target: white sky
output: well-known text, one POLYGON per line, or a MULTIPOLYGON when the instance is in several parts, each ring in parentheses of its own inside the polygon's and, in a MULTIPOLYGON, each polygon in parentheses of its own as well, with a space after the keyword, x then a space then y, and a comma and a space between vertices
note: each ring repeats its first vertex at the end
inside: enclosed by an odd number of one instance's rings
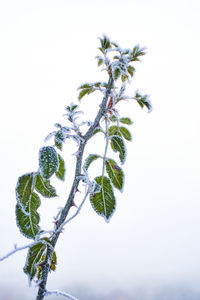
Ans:
MULTIPOLYGON (((150 94, 154 110, 149 115, 134 104, 127 104, 121 109, 135 121, 132 128, 133 142, 128 145, 128 157, 124 168, 126 172, 126 180, 123 194, 117 194, 117 211, 108 225, 95 214, 88 203, 74 222, 69 225, 57 246, 58 264, 57 272, 50 276, 50 288, 58 288, 74 282, 93 284, 97 281, 100 289, 106 284, 111 288, 120 287, 125 288, 130 285, 156 282, 161 284, 183 282, 189 285, 198 282, 200 277, 200 192, 199 188, 200 170, 199 153, 200 149, 199 134, 200 124, 199 111, 200 107, 199 84, 200 22, 199 17, 200 5, 198 0, 182 1, 138 1, 64 1, 25 0, 13 1, 0 1, 0 82, 1 116, 0 120, 1 136, 0 161, 1 168, 0 257, 12 248, 14 243, 22 245, 30 241, 22 237, 15 223, 15 187, 17 179, 20 175, 37 169, 38 150, 43 144, 43 139, 53 128, 53 124, 60 120, 66 105, 77 99, 77 88, 81 83, 104 79, 104 75, 96 66, 95 56, 99 45, 97 37, 104 33, 123 47, 132 47, 138 44, 147 47, 148 53, 136 67, 136 76, 128 92, 133 93, 138 87, 142 92, 150 94)), ((16 255, 1 263, 0 274, 0 285, 19 286, 24 287, 27 283, 22 270, 25 259, 25 252, 16 255)), ((54 200, 44 199, 41 210, 42 217, 47 216, 47 222, 42 221, 45 227, 50 226, 56 207, 64 205, 64 198, 54 200)), ((91 119, 99 102, 92 97, 83 100, 82 108, 91 119)), ((67 167, 66 186, 70 186, 73 165, 71 161, 67 167)), ((67 188, 61 188, 64 197, 67 188)), ((94 176, 100 173, 97 166, 94 176)), ((69 145, 69 152, 74 150, 69 145)))

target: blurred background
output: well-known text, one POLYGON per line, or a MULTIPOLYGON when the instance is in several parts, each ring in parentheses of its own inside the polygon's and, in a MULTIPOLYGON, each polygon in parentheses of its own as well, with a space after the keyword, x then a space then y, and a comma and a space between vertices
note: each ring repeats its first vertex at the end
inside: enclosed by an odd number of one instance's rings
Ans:
MULTIPOLYGON (((77 218, 68 224, 56 247, 58 259, 57 271, 49 276, 48 288, 52 290, 58 289, 74 295, 82 300, 145 300, 149 299, 164 300, 189 300, 200 299, 200 191, 199 187, 200 171, 199 151, 200 147, 199 137, 200 121, 199 115, 200 103, 199 89, 200 47, 199 33, 200 25, 199 15, 200 5, 198 0, 182 1, 134 0, 113 1, 47 0, 9 0, 0 2, 0 84, 1 114, 0 120, 1 136, 0 159, 1 172, 0 247, 0 257, 10 251, 16 243, 21 246, 31 242, 20 234, 15 222, 15 188, 18 176, 38 169, 38 149, 44 145, 43 139, 54 129, 54 122, 66 122, 62 116, 66 105, 77 100, 77 87, 84 83, 107 79, 106 74, 99 69, 94 58, 98 53, 99 42, 98 37, 105 34, 123 47, 131 48, 137 44, 147 47, 147 55, 136 66, 136 75, 128 89, 129 95, 133 95, 136 89, 150 95, 154 110, 149 114, 135 103, 125 103, 121 106, 122 116, 130 116, 134 122, 132 126, 133 141, 127 145, 128 156, 124 167, 125 177, 124 193, 116 193, 117 201, 117 210, 108 224, 94 212, 88 200, 77 218)), ((29 288, 26 276, 23 272, 26 254, 26 249, 0 263, 0 300, 27 299, 34 299, 37 291, 33 286, 29 288)), ((41 226, 45 229, 53 229, 53 218, 57 213, 57 207, 64 206, 73 175, 75 145, 70 141, 65 147, 65 154, 67 171, 65 184, 57 183, 59 197, 54 199, 44 199, 40 208, 41 226)), ((85 119, 93 120, 102 98, 94 94, 82 100, 81 109, 85 111, 85 119)), ((96 137, 94 142, 88 144, 87 153, 98 152, 103 153, 104 140, 96 137)), ((101 166, 95 163, 90 175, 97 176, 101 173, 101 166)), ((74 207, 70 213, 76 212, 74 207)), ((76 199, 78 205, 81 199, 76 199)))

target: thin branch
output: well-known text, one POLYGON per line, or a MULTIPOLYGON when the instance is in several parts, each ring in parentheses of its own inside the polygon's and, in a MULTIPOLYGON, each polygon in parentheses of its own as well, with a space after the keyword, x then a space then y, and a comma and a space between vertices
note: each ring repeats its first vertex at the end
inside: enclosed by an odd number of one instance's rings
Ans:
POLYGON ((14 249, 7 253, 5 256, 1 257, 0 256, 0 261, 2 261, 6 259, 10 256, 14 255, 16 252, 21 251, 25 249, 30 248, 35 245, 39 243, 42 243, 48 246, 53 249, 54 249, 50 243, 43 239, 39 239, 39 238, 42 234, 46 234, 47 233, 51 234, 55 231, 44 231, 39 234, 38 235, 33 243, 30 243, 24 246, 18 247, 17 248, 17 244, 14 244, 14 249))
POLYGON ((45 291, 44 295, 46 296, 50 296, 54 295, 58 296, 62 296, 70 300, 78 300, 78 298, 76 298, 64 292, 58 291, 45 291))
POLYGON ((108 148, 109 139, 108 132, 108 120, 106 116, 105 120, 105 124, 106 128, 105 133, 106 131, 106 143, 103 159, 103 163, 102 174, 102 178, 104 177, 105 167, 106 156, 108 148))
POLYGON ((106 206, 104 195, 104 186, 103 182, 105 181, 103 181, 104 179, 105 165, 106 157, 108 146, 109 139, 108 134, 108 123, 107 116, 105 117, 106 135, 106 143, 105 150, 103 158, 102 176, 101 182, 102 192, 103 201, 104 207, 105 215, 107 215, 107 211, 106 206))
POLYGON ((56 230, 55 235, 57 231, 61 231, 64 226, 75 218, 80 212, 80 211, 84 204, 86 200, 89 193, 89 187, 88 190, 87 190, 85 195, 80 205, 77 210, 74 214, 75 215, 72 215, 69 219, 64 222, 60 226, 60 227, 56 230))
POLYGON ((5 255, 6 256, 0 257, 0 261, 2 261, 6 259, 10 256, 16 253, 17 252, 31 247, 38 243, 38 241, 36 242, 34 242, 21 247, 17 247, 16 243, 14 246, 14 249, 5 255))

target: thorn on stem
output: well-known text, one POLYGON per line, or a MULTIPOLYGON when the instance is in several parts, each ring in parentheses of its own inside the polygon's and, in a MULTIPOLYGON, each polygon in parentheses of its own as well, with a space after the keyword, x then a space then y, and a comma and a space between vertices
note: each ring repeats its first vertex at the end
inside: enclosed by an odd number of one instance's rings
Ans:
POLYGON ((70 209, 72 207, 77 207, 77 206, 74 201, 73 199, 70 205, 70 209))
POLYGON ((78 149, 76 152, 71 155, 73 155, 77 157, 80 155, 80 151, 78 149))

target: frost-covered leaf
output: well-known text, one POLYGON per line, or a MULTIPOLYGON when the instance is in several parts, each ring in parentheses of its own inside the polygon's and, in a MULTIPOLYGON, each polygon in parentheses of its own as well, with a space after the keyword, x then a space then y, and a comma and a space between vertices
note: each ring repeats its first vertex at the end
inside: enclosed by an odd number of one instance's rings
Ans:
POLYGON ((108 130, 108 135, 111 136, 116 135, 122 137, 124 137, 126 140, 131 141, 132 137, 131 138, 131 134, 128 129, 122 126, 119 127, 114 125, 115 126, 110 126, 108 130))
POLYGON ((123 74, 121 77, 122 82, 125 82, 128 78, 128 76, 123 74))
POLYGON ((119 130, 120 128, 120 132, 121 134, 126 140, 131 141, 132 139, 131 133, 130 133, 128 129, 124 127, 120 127, 119 130))
POLYGON ((80 87, 78 88, 82 90, 80 92, 78 98, 80 100, 86 95, 88 95, 95 91, 95 90, 92 85, 88 84, 85 84, 80 87), (87 87, 84 86, 89 86, 87 87))
POLYGON ((57 153, 53 147, 49 146, 48 146, 40 149, 39 154, 39 165, 41 174, 44 179, 48 179, 58 170, 59 162, 57 153))
POLYGON ((112 122, 116 122, 117 120, 116 116, 112 115, 113 116, 109 117, 109 120, 112 122))
POLYGON ((145 107, 143 106, 147 107, 148 111, 150 112, 152 110, 152 106, 150 101, 149 99, 149 95, 141 95, 137 90, 134 98, 136 101, 137 99, 137 101, 141 108, 145 107))
POLYGON ((104 61, 103 57, 99 56, 94 57, 98 60, 97 61, 98 66, 101 66, 102 65, 104 61))
POLYGON ((92 84, 94 85, 93 86, 98 88, 104 85, 106 83, 104 82, 96 82, 92 84))
POLYGON ((114 80, 116 80, 120 77, 121 73, 121 71, 120 67, 116 67, 113 72, 113 76, 114 80))
POLYGON ((86 158, 83 168, 86 170, 88 170, 89 167, 92 162, 97 159, 101 157, 100 155, 95 154, 91 154, 86 158))
POLYGON ((32 193, 29 198, 28 202, 26 204, 25 211, 29 214, 25 214, 22 210, 19 204, 16 205, 16 221, 20 231, 25 237, 34 239, 35 237, 38 233, 40 229, 39 224, 38 226, 40 218, 38 212, 37 214, 37 210, 40 205, 40 200, 39 196, 35 193, 32 193))
POLYGON ((127 118, 120 118, 120 122, 124 124, 129 125, 133 124, 133 122, 130 118, 126 117, 127 118))
POLYGON ((60 130, 56 132, 54 140, 55 142, 55 146, 60 150, 62 150, 63 143, 65 140, 65 135, 63 131, 61 130, 60 130))
POLYGON ((141 47, 138 45, 136 45, 133 49, 132 54, 131 52, 131 57, 130 61, 139 61, 139 56, 142 56, 146 54, 145 51, 147 49, 143 48, 139 48, 141 47))
POLYGON ((60 129, 62 128, 62 125, 59 123, 55 123, 54 126, 60 129))
POLYGON ((110 126, 108 130, 108 135, 110 136, 117 135, 121 136, 121 134, 118 126, 114 125, 112 126, 110 126))
POLYGON ((46 251, 47 245, 41 242, 38 242, 38 243, 30 248, 27 255, 26 263, 23 269, 25 273, 28 277, 30 282, 32 281, 35 276, 36 275, 38 266, 41 261, 41 259, 44 255, 46 251))
POLYGON ((102 50, 105 49, 103 50, 111 48, 111 43, 108 37, 104 35, 103 38, 100 38, 101 46, 102 50))
POLYGON ((29 173, 24 175, 23 175, 20 177, 19 177, 16 188, 16 197, 19 202, 25 207, 27 203, 32 192, 33 186, 34 177, 34 173, 29 173))
POLYGON ((101 187, 100 191, 96 193, 90 194, 90 201, 93 207, 97 214, 104 217, 106 221, 110 221, 109 220, 115 210, 116 202, 111 183, 110 184, 110 179, 106 177, 99 176, 94 179, 99 186, 101 187))
POLYGON ((96 135, 97 133, 102 132, 103 133, 102 129, 101 128, 97 128, 95 129, 94 130, 92 136, 96 135))
MULTIPOLYGON (((120 122, 124 124, 129 125, 133 124, 133 122, 130 118, 126 117, 123 117, 119 119, 119 123, 120 122)), ((109 118, 111 122, 116 122, 117 120, 116 116, 114 115, 113 115, 109 118)))
POLYGON ((135 68, 133 66, 129 65, 127 68, 128 72, 131 77, 133 77, 135 72, 135 68))
POLYGON ((57 256, 55 251, 54 250, 52 257, 50 267, 50 272, 51 270, 54 271, 56 270, 57 260, 57 256))
POLYGON ((80 85, 78 89, 83 89, 92 88, 92 84, 88 83, 84 83, 86 84, 82 84, 81 87, 80 85))
POLYGON ((115 152, 119 152, 119 157, 122 164, 125 162, 126 156, 126 150, 125 145, 123 140, 120 136, 116 136, 116 135, 111 137, 111 146, 112 148, 115 152))
POLYGON ((36 191, 40 193, 43 197, 52 198, 50 197, 55 197, 57 196, 55 188, 51 185, 50 186, 50 181, 48 180, 44 180, 40 174, 38 174, 36 178, 35 187, 36 191))
POLYGON ((104 60, 101 58, 99 58, 98 60, 98 64, 97 62, 98 66, 101 66, 103 64, 104 60))
POLYGON ((116 48, 119 48, 119 45, 117 43, 113 42, 110 43, 116 48))
POLYGON ((124 174, 121 168, 117 165, 115 161, 111 159, 106 159, 106 170, 110 179, 111 179, 112 183, 117 189, 122 190, 123 186, 124 178, 124 174))
POLYGON ((59 164, 59 166, 57 172, 55 174, 58 179, 59 177, 59 179, 64 181, 65 177, 65 173, 66 171, 65 167, 65 163, 62 157, 58 154, 59 164))
MULTIPOLYGON (((45 262, 45 254, 47 253, 44 253, 41 257, 38 264, 37 265, 37 279, 40 280, 41 278, 43 266, 45 262)), ((52 257, 49 271, 52 272, 50 271, 54 271, 56 270, 57 260, 56 252, 54 251, 52 255, 52 257)))
POLYGON ((75 111, 78 107, 78 105, 73 103, 71 103, 69 107, 68 105, 65 109, 66 110, 69 112, 71 112, 75 111))

